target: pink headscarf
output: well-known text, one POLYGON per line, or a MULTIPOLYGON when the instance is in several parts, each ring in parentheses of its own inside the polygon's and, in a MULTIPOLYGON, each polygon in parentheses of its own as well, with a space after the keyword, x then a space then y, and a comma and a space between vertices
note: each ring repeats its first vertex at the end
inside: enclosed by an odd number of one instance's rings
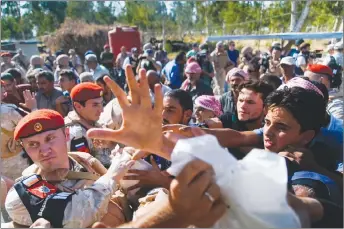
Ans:
POLYGON ((190 63, 186 65, 185 73, 201 73, 202 71, 202 70, 198 63, 196 62, 190 62, 190 63))
POLYGON ((299 77, 294 77, 285 84, 283 84, 276 90, 281 90, 285 87, 291 88, 296 87, 305 88, 303 89, 310 90, 315 91, 315 92, 323 97, 324 97, 323 93, 312 83, 311 82, 299 77))
POLYGON ((195 101, 195 106, 201 107, 205 109, 213 111, 217 117, 218 117, 223 114, 221 107, 221 103, 220 102, 215 96, 203 95, 198 97, 197 97, 195 101))
POLYGON ((187 64, 187 65, 193 62, 197 62, 196 57, 192 56, 189 58, 188 57, 187 64))
POLYGON ((243 70, 239 68, 234 68, 232 69, 227 73, 226 78, 226 82, 229 82, 232 76, 241 76, 246 82, 249 78, 249 75, 243 70))

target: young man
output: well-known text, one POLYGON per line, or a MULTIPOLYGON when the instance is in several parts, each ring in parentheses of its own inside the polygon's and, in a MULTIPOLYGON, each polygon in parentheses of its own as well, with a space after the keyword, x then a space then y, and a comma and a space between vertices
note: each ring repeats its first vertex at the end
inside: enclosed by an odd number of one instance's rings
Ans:
POLYGON ((167 52, 162 48, 164 48, 162 43, 159 43, 158 46, 158 48, 154 55, 154 59, 157 61, 159 61, 162 65, 162 69, 165 66, 168 61, 167 52))
POLYGON ((212 88, 204 83, 200 78, 201 72, 202 74, 202 70, 201 68, 197 62, 191 62, 186 66, 185 71, 185 73, 187 77, 187 81, 186 79, 180 88, 188 92, 192 96, 193 102, 198 97, 202 95, 213 95, 213 93, 212 88))
POLYGON ((28 111, 30 111, 26 108, 21 105, 25 102, 24 98, 23 93, 26 90, 31 90, 31 86, 28 84, 17 85, 14 77, 9 73, 1 73, 1 76, 2 86, 4 89, 4 95, 2 99, 2 102, 6 103, 13 104, 24 109, 28 111))
POLYGON ((139 72, 140 69, 144 69, 147 71, 152 70, 160 72, 161 71, 161 67, 154 58, 154 50, 152 49, 146 49, 143 54, 139 57, 139 62, 136 71, 136 73, 139 72))
POLYGON ((59 84, 63 92, 67 91, 70 95, 72 89, 77 85, 78 78, 72 70, 62 70, 59 74, 59 84))
POLYGON ((111 163, 110 155, 112 149, 105 145, 102 145, 102 142, 93 141, 86 136, 87 130, 94 127, 102 128, 97 122, 99 119, 100 115, 103 111, 103 89, 99 86, 93 83, 81 83, 73 88, 70 95, 74 109, 74 111, 69 112, 65 118, 65 122, 67 129, 69 132, 70 138, 67 143, 68 149, 70 151, 74 151, 85 152, 89 153, 100 161, 105 167, 109 167, 111 163))
POLYGON ((192 117, 193 109, 193 103, 192 98, 189 93, 186 92, 180 89, 176 89, 166 93, 163 100, 163 109, 162 114, 163 120, 163 124, 179 124, 188 125, 192 117))
POLYGON ((188 59, 191 57, 195 57, 199 51, 199 45, 197 43, 193 43, 195 44, 192 44, 192 48, 191 50, 187 52, 186 57, 188 59))
POLYGON ((235 67, 239 66, 238 65, 239 59, 239 55, 240 55, 238 50, 235 49, 235 43, 234 41, 230 41, 228 44, 228 48, 227 53, 230 60, 234 63, 235 67))
POLYGON ((274 46, 272 47, 271 56, 268 61, 268 67, 267 71, 268 73, 272 73, 278 76, 281 76, 282 74, 280 69, 279 66, 281 59, 281 52, 282 50, 280 46, 274 46))
POLYGON ((29 85, 30 84, 33 91, 33 92, 37 92, 38 90, 38 86, 36 76, 36 74, 39 72, 44 70, 41 68, 37 68, 30 72, 30 74, 27 74, 26 77, 28 81, 29 85))
POLYGON ((230 113, 235 113, 236 111, 236 103, 238 95, 237 89, 240 84, 245 81, 248 80, 248 74, 241 69, 237 68, 233 68, 228 72, 226 76, 226 80, 230 87, 230 91, 227 92, 223 94, 220 98, 221 105, 223 113, 232 112, 230 113))
POLYGON ((300 47, 300 52, 297 56, 296 61, 296 66, 295 71, 296 75, 301 76, 303 75, 305 70, 306 70, 309 60, 310 48, 310 44, 308 43, 303 43, 300 47))
POLYGON ((136 70, 139 63, 139 52, 137 48, 135 47, 134 46, 131 50, 131 55, 127 57, 124 61, 123 66, 127 66, 125 65, 130 64, 132 66, 134 74, 136 75, 137 74, 136 70))
POLYGON ((266 109, 264 101, 267 97, 273 90, 272 86, 269 85, 264 82, 260 81, 249 81, 239 85, 238 90, 239 93, 237 101, 237 112, 233 113, 228 112, 219 117, 221 121, 224 128, 229 128, 242 131, 251 130, 257 129, 262 127, 264 118, 266 114, 266 109))
POLYGON ((283 84, 287 83, 288 81, 294 77, 295 77, 295 60, 293 57, 289 57, 289 56, 281 59, 279 66, 281 71, 282 76, 281 79, 283 84))
POLYGON ((53 74, 49 71, 41 71, 36 74, 36 78, 38 83, 38 87, 39 89, 37 93, 36 94, 37 108, 40 109, 49 109, 56 110, 58 99, 59 97, 63 96, 63 92, 59 90, 54 87, 54 78, 53 74))
POLYGON ((105 44, 104 47, 104 51, 101 53, 100 58, 100 63, 108 69, 110 69, 114 67, 114 54, 111 52, 110 47, 108 44, 105 44))
POLYGON ((11 68, 9 69, 8 69, 4 72, 6 73, 10 73, 14 78, 16 82, 16 85, 25 84, 27 83, 27 80, 23 77, 21 72, 17 69, 15 68, 11 68))
POLYGON ((103 106, 105 106, 114 98, 112 93, 111 91, 104 81, 104 76, 101 76, 103 77, 99 77, 96 81, 96 84, 102 88, 103 92, 103 106))
POLYGON ((124 60, 128 57, 128 53, 127 53, 125 45, 124 47, 123 45, 120 49, 120 53, 117 55, 116 60, 116 64, 117 68, 122 69, 123 69, 124 65, 123 67, 124 60))
POLYGON ((295 43, 296 48, 291 49, 288 55, 289 56, 293 57, 296 61, 297 56, 300 52, 300 44, 301 46, 304 42, 304 40, 302 39, 298 39, 300 40, 296 40, 295 43))
POLYGON ((13 222, 14 226, 24 227, 28 227, 39 218, 44 218, 50 222, 53 227, 87 227, 100 220, 110 223, 115 227, 125 222, 123 214, 120 208, 115 203, 111 202, 112 196, 116 190, 116 186, 127 170, 130 164, 125 162, 121 165, 114 163, 107 172, 96 159, 88 155, 80 153, 68 154, 66 142, 69 137, 65 132, 63 117, 55 111, 43 109, 29 114, 18 123, 14 132, 14 139, 19 140, 29 158, 35 163, 23 172, 23 177, 17 181, 13 188, 8 192, 5 205, 7 211, 13 222))
POLYGON ((162 70, 162 74, 165 79, 166 79, 167 83, 168 86, 172 89, 179 89, 183 81, 184 66, 186 63, 186 57, 185 52, 180 52, 176 57, 175 59, 167 63, 165 67, 162 70))
POLYGON ((65 69, 60 72, 59 80, 59 84, 63 92, 64 97, 59 97, 56 101, 56 108, 59 113, 64 117, 71 111, 73 110, 73 108, 70 97, 71 90, 77 85, 78 78, 72 70, 69 70, 65 69))

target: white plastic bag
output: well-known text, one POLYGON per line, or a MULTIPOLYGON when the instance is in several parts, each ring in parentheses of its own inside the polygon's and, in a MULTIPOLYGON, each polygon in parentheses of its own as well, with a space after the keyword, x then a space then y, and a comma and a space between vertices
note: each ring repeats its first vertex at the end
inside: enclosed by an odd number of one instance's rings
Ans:
POLYGON ((196 157, 212 165, 215 172, 215 180, 221 189, 222 198, 230 207, 224 215, 214 226, 214 228, 299 228, 301 225, 298 217, 291 207, 287 204, 287 171, 285 161, 278 155, 261 150, 255 149, 250 152, 244 159, 239 161, 226 150, 220 146, 216 138, 211 135, 205 135, 178 141, 172 153, 172 166, 167 170, 170 174, 176 176, 186 164, 196 157))
MULTIPOLYGON (((148 170, 152 169, 152 165, 142 159, 135 161, 134 165, 129 169, 144 170, 148 170)), ((112 160, 129 161, 131 157, 131 156, 128 151, 135 150, 126 146, 121 153, 117 153, 114 159, 112 160)), ((120 186, 125 190, 126 190, 130 187, 133 186, 139 182, 138 180, 121 180, 120 182, 120 186)), ((140 189, 138 188, 128 192, 128 195, 131 196, 135 195, 135 193, 140 189)), ((125 175, 134 175, 129 173, 128 173, 125 175)))

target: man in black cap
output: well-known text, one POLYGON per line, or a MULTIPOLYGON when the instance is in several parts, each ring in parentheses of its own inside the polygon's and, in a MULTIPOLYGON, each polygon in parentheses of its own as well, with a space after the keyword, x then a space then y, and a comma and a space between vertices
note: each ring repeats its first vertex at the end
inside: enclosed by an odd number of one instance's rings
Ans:
POLYGON ((291 56, 295 58, 295 60, 297 56, 300 52, 300 45, 305 42, 304 41, 303 39, 299 39, 295 41, 295 44, 296 48, 291 49, 288 56, 291 56))

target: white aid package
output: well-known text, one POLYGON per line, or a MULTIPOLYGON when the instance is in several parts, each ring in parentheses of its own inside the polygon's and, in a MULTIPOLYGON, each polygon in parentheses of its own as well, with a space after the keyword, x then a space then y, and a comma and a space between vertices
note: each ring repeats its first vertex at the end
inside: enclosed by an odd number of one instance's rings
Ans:
POLYGON ((174 149, 171 157, 172 165, 167 171, 172 175, 177 176, 184 166, 196 157, 212 165, 215 172, 215 181, 220 188, 222 197, 226 204, 230 206, 226 213, 222 216, 214 226, 214 228, 299 228, 301 225, 298 217, 292 208, 287 204, 287 170, 285 162, 282 157, 272 153, 257 149, 252 150, 243 160, 238 160, 225 149, 220 146, 216 138, 211 135, 205 135, 178 141, 174 149))
MULTIPOLYGON (((134 164, 130 169, 143 170, 148 170, 152 169, 152 165, 142 159, 139 160, 136 160, 134 164)), ((128 148, 124 148, 123 152, 121 153, 116 154, 114 160, 127 161, 129 161, 131 157, 131 155, 127 152, 128 148)), ((120 186, 125 190, 134 185, 138 183, 138 180, 121 180, 120 182, 120 186)), ((137 192, 139 188, 132 190, 127 194, 132 195, 133 195, 137 192)), ((128 173, 125 175, 134 175, 129 173, 128 173)))

